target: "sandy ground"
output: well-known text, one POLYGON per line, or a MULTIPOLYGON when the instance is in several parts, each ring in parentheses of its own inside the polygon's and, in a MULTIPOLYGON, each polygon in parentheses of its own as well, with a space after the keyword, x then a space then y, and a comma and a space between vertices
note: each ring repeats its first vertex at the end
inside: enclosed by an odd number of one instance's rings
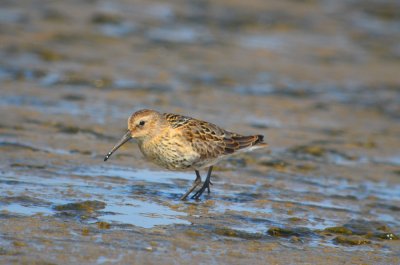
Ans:
POLYGON ((400 264, 400 122, 400 25, 399 4, 394 1, 187 1, 14 1, 0 3, 0 255, 0 264, 400 264), (105 164, 103 157, 126 130, 126 120, 131 113, 143 107, 183 114, 210 121, 230 130, 245 134, 263 134, 270 147, 250 153, 240 154, 218 164, 214 173, 211 193, 200 200, 178 201, 194 180, 194 172, 167 172, 145 161, 134 143, 127 144, 105 164))

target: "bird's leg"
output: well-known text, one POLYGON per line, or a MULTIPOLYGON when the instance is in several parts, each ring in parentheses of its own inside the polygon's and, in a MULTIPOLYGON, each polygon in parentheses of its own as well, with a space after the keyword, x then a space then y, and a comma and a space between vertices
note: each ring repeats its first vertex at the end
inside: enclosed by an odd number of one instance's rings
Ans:
POLYGON ((210 186, 209 185, 213 185, 213 184, 210 179, 209 184, 207 187, 208 193, 209 195, 210 193, 210 186))
POLYGON ((195 179, 191 188, 182 196, 181 196, 180 200, 186 200, 187 196, 201 183, 201 177, 199 171, 195 170, 196 175, 196 179, 195 179))
POLYGON ((208 191, 208 194, 210 194, 210 185, 213 185, 212 181, 211 183, 211 178, 212 166, 211 166, 208 171, 205 183, 203 184, 205 184, 208 191))
POLYGON ((210 180, 211 176, 212 168, 214 167, 210 166, 208 171, 206 179, 203 185, 191 198, 194 199, 199 199, 200 197, 207 188, 209 193, 210 191, 210 184, 212 184, 210 180))
POLYGON ((208 191, 208 195, 210 192, 210 185, 214 185, 213 184, 211 181, 211 175, 213 167, 211 165, 208 171, 206 179, 204 184, 206 187, 208 191))

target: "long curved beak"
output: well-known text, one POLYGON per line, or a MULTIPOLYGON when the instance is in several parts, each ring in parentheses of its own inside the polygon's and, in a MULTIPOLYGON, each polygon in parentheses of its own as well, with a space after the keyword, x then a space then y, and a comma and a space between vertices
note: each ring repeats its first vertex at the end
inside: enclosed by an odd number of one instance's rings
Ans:
POLYGON ((132 133, 128 130, 124 136, 121 139, 112 149, 109 153, 105 156, 104 161, 107 161, 112 154, 120 147, 127 142, 132 139, 131 134, 132 133))

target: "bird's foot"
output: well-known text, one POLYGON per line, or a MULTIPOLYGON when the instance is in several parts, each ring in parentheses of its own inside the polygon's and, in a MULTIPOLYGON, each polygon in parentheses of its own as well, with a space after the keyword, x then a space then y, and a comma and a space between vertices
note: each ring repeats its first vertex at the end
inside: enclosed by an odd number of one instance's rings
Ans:
POLYGON ((196 179, 193 183, 191 188, 183 195, 180 198, 180 200, 186 200, 186 199, 191 192, 193 192, 194 189, 201 183, 201 179, 200 178, 196 178, 196 179))
POLYGON ((210 193, 210 184, 213 185, 213 184, 209 179, 208 181, 206 180, 203 185, 191 198, 194 199, 198 200, 202 194, 203 194, 206 189, 208 190, 208 193, 210 193))

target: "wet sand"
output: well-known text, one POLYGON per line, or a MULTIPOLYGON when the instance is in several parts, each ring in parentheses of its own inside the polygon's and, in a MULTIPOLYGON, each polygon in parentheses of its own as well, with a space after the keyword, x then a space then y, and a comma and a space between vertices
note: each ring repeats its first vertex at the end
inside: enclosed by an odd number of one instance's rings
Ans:
POLYGON ((400 24, 399 5, 393 1, 267 1, 221 1, 217 3, 205 1, 90 1, 2 1, 0 13, 0 197, 0 264, 394 264, 400 264, 400 115, 400 24), (141 108, 180 113, 213 122, 227 129, 245 134, 264 134, 270 148, 235 156, 218 164, 213 171, 211 193, 198 200, 179 201, 179 197, 189 188, 195 177, 193 172, 167 172, 145 161, 134 143, 126 144, 105 163, 103 157, 126 130, 126 120, 131 113, 141 108))

